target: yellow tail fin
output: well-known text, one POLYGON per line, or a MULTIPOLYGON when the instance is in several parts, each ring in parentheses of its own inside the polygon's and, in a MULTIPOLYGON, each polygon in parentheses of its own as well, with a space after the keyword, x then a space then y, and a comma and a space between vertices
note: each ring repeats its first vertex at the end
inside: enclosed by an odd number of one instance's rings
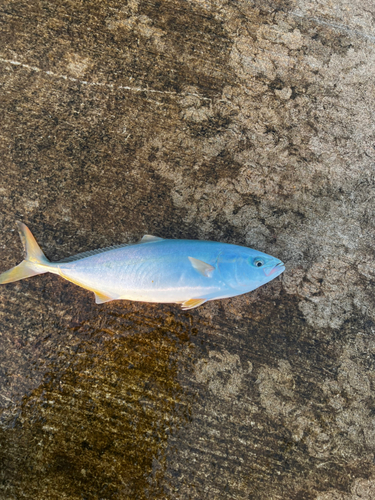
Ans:
POLYGON ((16 281, 39 274, 42 274, 48 272, 48 266, 49 262, 40 248, 31 232, 26 225, 20 222, 17 222, 17 226, 19 231, 20 237, 23 244, 26 255, 25 260, 15 267, 1 274, 0 275, 0 284, 4 284, 16 281))

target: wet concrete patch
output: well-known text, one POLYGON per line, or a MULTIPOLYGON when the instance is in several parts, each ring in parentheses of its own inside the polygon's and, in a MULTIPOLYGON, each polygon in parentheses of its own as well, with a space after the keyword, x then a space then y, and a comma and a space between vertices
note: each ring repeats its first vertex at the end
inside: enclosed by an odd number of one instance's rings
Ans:
POLYGON ((22 404, 3 426, 1 433, 2 491, 13 497, 23 496, 26 483, 29 497, 109 498, 164 498, 160 480, 164 473, 168 438, 189 420, 191 395, 185 393, 178 379, 178 368, 181 355, 187 362, 192 329, 188 317, 178 321, 169 313, 147 317, 136 312, 127 313, 119 305, 107 308, 104 314, 97 312, 65 332, 70 340, 55 353, 56 360, 50 364, 39 387, 24 398, 22 404))

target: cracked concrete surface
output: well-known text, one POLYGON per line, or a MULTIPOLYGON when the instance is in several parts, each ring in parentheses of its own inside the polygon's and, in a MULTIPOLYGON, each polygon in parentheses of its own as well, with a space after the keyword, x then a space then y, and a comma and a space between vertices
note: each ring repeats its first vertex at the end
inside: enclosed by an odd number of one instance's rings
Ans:
POLYGON ((287 264, 283 276, 250 294, 208 304, 188 313, 174 306, 120 302, 96 306, 90 293, 47 274, 0 288, 0 414, 1 497, 7 498, 116 498, 346 500, 373 499, 375 477, 374 358, 375 310, 374 306, 375 8, 371 1, 241 0, 204 0, 53 2, 34 4, 18 0, 4 3, 0 11, 1 158, 0 173, 1 272, 21 261, 21 248, 15 230, 15 220, 27 222, 48 257, 54 260, 99 247, 138 240, 145 233, 164 237, 210 239, 250 246, 279 257, 287 264))

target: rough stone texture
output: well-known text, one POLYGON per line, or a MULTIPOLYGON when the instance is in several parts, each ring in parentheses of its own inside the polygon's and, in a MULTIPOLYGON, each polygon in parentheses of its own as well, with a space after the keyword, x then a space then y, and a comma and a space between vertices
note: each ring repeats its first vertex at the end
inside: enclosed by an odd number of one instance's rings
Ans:
POLYGON ((166 237, 210 239, 251 246, 286 261, 285 275, 251 294, 208 304, 187 313, 176 306, 118 302, 96 306, 91 294, 54 276, 42 275, 0 289, 0 457, 1 499, 140 499, 369 500, 375 497, 375 310, 374 306, 375 126, 375 3, 369 0, 278 0, 48 1, 3 0, 0 11, 1 155, 0 255, 1 272, 20 262, 22 255, 14 221, 23 220, 29 225, 46 254, 53 260, 98 247, 137 240, 145 233, 166 237))

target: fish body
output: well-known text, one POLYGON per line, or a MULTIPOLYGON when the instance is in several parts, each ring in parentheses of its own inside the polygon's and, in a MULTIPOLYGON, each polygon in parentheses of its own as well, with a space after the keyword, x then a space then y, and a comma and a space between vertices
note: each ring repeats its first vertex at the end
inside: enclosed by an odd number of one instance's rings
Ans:
POLYGON ((249 248, 230 244, 209 241, 164 239, 146 235, 139 243, 88 252, 57 262, 51 262, 45 257, 28 228, 22 223, 17 224, 25 247, 26 259, 18 266, 0 275, 0 283, 7 283, 37 274, 48 272, 54 273, 78 285, 95 293, 97 303, 120 299, 147 302, 170 303, 181 303, 184 310, 196 307, 207 301, 235 296, 249 292, 270 281, 282 273, 285 268, 281 261, 271 256, 249 248))

